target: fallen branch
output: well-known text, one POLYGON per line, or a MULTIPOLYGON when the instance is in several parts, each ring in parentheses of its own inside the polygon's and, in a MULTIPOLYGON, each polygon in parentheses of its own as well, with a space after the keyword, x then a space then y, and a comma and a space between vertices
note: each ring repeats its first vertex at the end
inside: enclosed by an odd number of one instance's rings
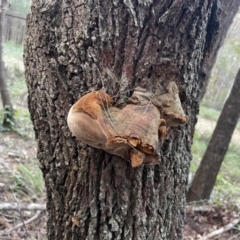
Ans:
POLYGON ((190 217, 186 216, 185 221, 186 224, 193 230, 199 234, 202 235, 203 233, 202 229, 200 229, 200 228, 190 217))
POLYGON ((31 204, 23 203, 0 203, 0 210, 13 210, 17 211, 22 210, 31 210, 29 211, 36 210, 42 210, 40 211, 46 210, 46 208, 45 204, 41 204, 29 203, 31 204))
POLYGON ((5 237, 6 236, 2 237, 0 235, 0 239, 5 240, 21 240, 19 238, 5 237))
MULTIPOLYGON (((5 228, 10 229, 12 228, 12 225, 6 221, 3 217, 0 217, 0 225, 4 226, 5 228)), ((21 238, 19 238, 17 233, 14 231, 12 233, 11 231, 11 236, 15 239, 19 240, 21 238)), ((1 232, 0 234, 1 236, 1 232)))
POLYGON ((9 229, 10 228, 13 226, 4 219, 5 218, 0 217, 0 225, 4 226, 4 227, 9 229))
POLYGON ((240 233, 237 234, 227 240, 240 239, 238 238, 240 235, 240 233))
POLYGON ((218 235, 223 233, 231 229, 240 222, 240 219, 235 219, 235 220, 221 228, 216 230, 205 236, 200 239, 201 240, 207 240, 218 235))
POLYGON ((37 212, 34 216, 27 220, 22 223, 19 224, 13 227, 8 230, 3 232, 1 235, 6 235, 11 234, 11 232, 19 228, 32 222, 38 218, 39 218, 42 212, 43 211, 37 211, 37 212))
POLYGON ((186 213, 199 212, 210 212, 213 208, 213 206, 208 205, 196 206, 188 205, 190 206, 186 206, 186 213))

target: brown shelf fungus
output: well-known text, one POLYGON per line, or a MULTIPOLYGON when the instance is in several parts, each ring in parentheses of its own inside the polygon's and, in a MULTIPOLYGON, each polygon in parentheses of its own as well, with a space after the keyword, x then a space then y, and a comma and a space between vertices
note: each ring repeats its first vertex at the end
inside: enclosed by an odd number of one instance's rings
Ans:
POLYGON ((102 91, 95 91, 87 94, 78 100, 70 109, 67 120, 69 128, 73 134, 78 139, 91 146, 102 149, 111 154, 117 155, 129 161, 134 168, 143 164, 154 165, 160 163, 160 150, 159 139, 166 134, 167 128, 181 124, 186 123, 188 119, 184 114, 178 94, 177 86, 174 82, 170 82, 166 88, 167 92, 159 95, 149 93, 143 90, 135 90, 127 105, 122 109, 114 107, 112 98, 107 94, 102 91))

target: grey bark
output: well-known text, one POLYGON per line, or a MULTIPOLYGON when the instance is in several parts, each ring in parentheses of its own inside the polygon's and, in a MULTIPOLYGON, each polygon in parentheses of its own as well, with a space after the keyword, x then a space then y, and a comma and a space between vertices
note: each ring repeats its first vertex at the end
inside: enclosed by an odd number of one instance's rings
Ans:
POLYGON ((3 124, 2 122, 3 127, 7 129, 11 129, 13 124, 14 119, 13 118, 13 108, 9 91, 8 90, 6 79, 5 72, 3 57, 3 52, 4 32, 5 14, 8 7, 8 1, 6 0, 2 0, 0 3, 1 10, 0 15, 0 85, 1 97, 4 111, 3 118, 3 124))
POLYGON ((133 1, 114 1, 110 0, 96 1, 42 1, 34 0, 27 21, 27 32, 24 58, 26 69, 26 76, 29 93, 29 106, 38 144, 38 157, 45 181, 47 191, 48 229, 48 238, 52 240, 65 239, 142 239, 181 239, 184 218, 185 192, 191 155, 190 151, 198 107, 198 101, 202 85, 199 81, 199 71, 209 52, 218 32, 219 20, 219 2, 210 0, 180 1, 163 0, 133 1), (155 89, 160 85, 165 86, 170 81, 175 81, 180 89, 180 97, 185 112, 189 117, 189 123, 181 127, 172 127, 165 139, 161 141, 161 164, 154 167, 140 167, 133 170, 129 163, 122 159, 85 145, 73 138, 68 129, 66 120, 68 111, 77 99, 90 91, 102 88, 111 96, 113 96, 118 105, 122 105, 131 94, 133 87, 140 86, 155 89))
POLYGON ((240 97, 239 99, 240 91, 240 68, 236 77, 230 93, 225 103, 212 136, 205 153, 202 159, 199 167, 197 171, 187 195, 187 201, 197 201, 205 199, 209 199, 212 191, 215 184, 216 179, 222 163, 229 146, 232 135, 237 124, 240 114, 240 97))

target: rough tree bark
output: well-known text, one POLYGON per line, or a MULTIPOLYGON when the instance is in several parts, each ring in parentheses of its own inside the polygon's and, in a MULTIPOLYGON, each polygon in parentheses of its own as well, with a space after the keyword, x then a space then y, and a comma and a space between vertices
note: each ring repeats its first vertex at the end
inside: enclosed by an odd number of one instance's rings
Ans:
POLYGON ((31 12, 28 16, 24 59, 26 68, 26 76, 29 93, 29 106, 38 144, 38 157, 47 188, 48 238, 52 240, 68 239, 181 239, 184 218, 185 192, 191 155, 190 151, 198 107, 198 102, 202 84, 198 80, 203 63, 209 61, 203 56, 209 56, 218 32, 220 7, 218 0, 171 1, 173 0, 122 1, 102 0, 104 1, 59 0, 43 1, 33 0, 31 12), (91 91, 103 88, 121 106, 131 94, 133 88, 139 86, 154 90, 165 87, 172 80, 178 85, 182 105, 189 118, 188 124, 180 127, 172 127, 165 138, 159 142, 161 146, 161 165, 140 167, 133 169, 127 161, 88 146, 73 138, 67 126, 66 120, 69 109, 78 98, 91 91))
POLYGON ((239 99, 240 91, 240 68, 236 77, 230 93, 225 103, 212 136, 205 153, 202 159, 192 183, 187 195, 187 201, 196 201, 204 199, 209 199, 213 188, 215 184, 216 178, 229 146, 231 138, 238 121, 240 114, 240 97, 239 99))
POLYGON ((7 129, 11 129, 13 126, 14 117, 13 116, 13 108, 9 91, 7 86, 5 73, 3 57, 3 52, 4 32, 5 14, 9 4, 7 0, 3 0, 1 1, 0 2, 0 8, 1 6, 0 13, 0 85, 1 97, 4 111, 3 120, 3 124, 2 122, 3 127, 7 129))
POLYGON ((201 72, 202 72, 199 79, 202 83, 203 85, 203 89, 200 95, 200 99, 202 99, 206 91, 207 86, 210 78, 213 67, 216 61, 219 48, 221 47, 227 34, 228 30, 232 23, 235 15, 236 15, 239 9, 240 4, 240 0, 231 0, 227 1, 223 0, 221 2, 221 6, 222 12, 220 18, 221 25, 217 38, 216 38, 213 46, 211 51, 208 56, 203 56, 206 61, 202 66, 201 72))

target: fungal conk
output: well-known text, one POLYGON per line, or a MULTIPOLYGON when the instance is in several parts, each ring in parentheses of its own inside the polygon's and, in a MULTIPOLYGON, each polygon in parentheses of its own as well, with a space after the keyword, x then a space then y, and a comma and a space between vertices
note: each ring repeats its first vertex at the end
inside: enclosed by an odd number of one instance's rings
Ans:
POLYGON ((80 98, 70 109, 67 120, 69 128, 74 136, 81 141, 93 147, 102 149, 111 154, 117 155, 129 161, 134 168, 143 164, 150 165, 154 165, 160 163, 160 150, 159 139, 165 136, 169 127, 186 123, 188 119, 185 115, 179 98, 177 85, 173 82, 169 82, 164 93, 151 94, 143 89, 136 89, 124 108, 120 109, 113 106, 113 99, 107 94, 100 90, 89 93, 80 98))

